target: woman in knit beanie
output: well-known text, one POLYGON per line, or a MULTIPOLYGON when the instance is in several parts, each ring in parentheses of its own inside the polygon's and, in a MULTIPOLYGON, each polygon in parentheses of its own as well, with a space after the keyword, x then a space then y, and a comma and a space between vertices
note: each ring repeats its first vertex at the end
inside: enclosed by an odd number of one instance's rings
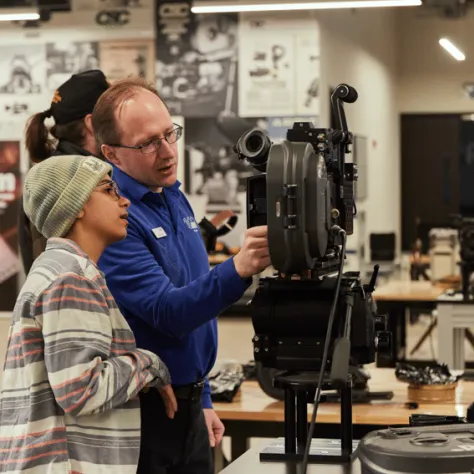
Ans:
POLYGON ((140 439, 140 420, 138 392, 155 386, 160 392, 169 417, 173 419, 177 406, 171 386, 168 369, 154 353, 136 348, 133 334, 117 306, 96 263, 105 247, 126 237, 128 200, 120 196, 111 176, 112 166, 96 158, 80 156, 57 156, 33 166, 27 176, 24 187, 24 210, 33 224, 48 239, 46 249, 36 260, 18 297, 9 333, 0 400, 0 472, 38 474, 58 472, 135 474, 138 466, 140 439))

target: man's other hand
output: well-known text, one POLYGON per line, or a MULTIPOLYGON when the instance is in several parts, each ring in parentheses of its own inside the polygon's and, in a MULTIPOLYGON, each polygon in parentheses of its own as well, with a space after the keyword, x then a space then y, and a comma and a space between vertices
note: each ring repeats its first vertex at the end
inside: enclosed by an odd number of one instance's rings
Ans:
POLYGON ((239 252, 234 258, 234 264, 237 272, 241 278, 248 278, 265 270, 271 263, 269 255, 267 234, 268 236, 268 226, 258 226, 250 228, 246 231, 243 244, 239 252))
POLYGON ((203 410, 209 435, 210 446, 213 447, 218 446, 222 440, 224 434, 225 428, 223 424, 213 409, 208 408, 203 410))

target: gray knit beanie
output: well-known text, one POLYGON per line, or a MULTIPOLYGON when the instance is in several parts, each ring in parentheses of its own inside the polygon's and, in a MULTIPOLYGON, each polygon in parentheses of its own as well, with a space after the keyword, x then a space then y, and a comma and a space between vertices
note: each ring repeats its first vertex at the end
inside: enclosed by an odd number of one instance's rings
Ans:
POLYGON ((105 176, 112 171, 111 165, 97 158, 71 155, 55 156, 47 159, 40 163, 33 166, 28 173, 25 181, 23 195, 23 203, 25 213, 41 234, 47 238, 54 237, 63 237, 71 228, 80 212, 90 197, 94 189, 105 176))

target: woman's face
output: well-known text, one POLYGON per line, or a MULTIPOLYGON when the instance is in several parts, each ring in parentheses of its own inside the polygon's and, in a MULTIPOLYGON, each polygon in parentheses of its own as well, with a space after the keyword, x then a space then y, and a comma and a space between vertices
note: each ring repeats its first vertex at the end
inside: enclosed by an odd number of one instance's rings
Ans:
POLYGON ((92 235, 104 242, 108 245, 121 240, 125 238, 127 234, 128 216, 127 208, 131 205, 129 200, 119 195, 117 187, 114 181, 107 175, 95 188, 83 209, 83 214, 81 220, 82 226, 92 235))

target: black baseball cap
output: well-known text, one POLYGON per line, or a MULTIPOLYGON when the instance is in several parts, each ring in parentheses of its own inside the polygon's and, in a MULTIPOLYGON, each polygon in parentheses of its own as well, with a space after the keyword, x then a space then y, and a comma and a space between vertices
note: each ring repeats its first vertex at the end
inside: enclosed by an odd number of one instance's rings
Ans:
POLYGON ((50 109, 44 112, 45 117, 53 117, 56 124, 66 124, 84 118, 86 115, 91 114, 96 103, 104 91, 108 89, 109 84, 103 72, 99 70, 89 70, 74 75, 57 89, 53 96, 50 109))

